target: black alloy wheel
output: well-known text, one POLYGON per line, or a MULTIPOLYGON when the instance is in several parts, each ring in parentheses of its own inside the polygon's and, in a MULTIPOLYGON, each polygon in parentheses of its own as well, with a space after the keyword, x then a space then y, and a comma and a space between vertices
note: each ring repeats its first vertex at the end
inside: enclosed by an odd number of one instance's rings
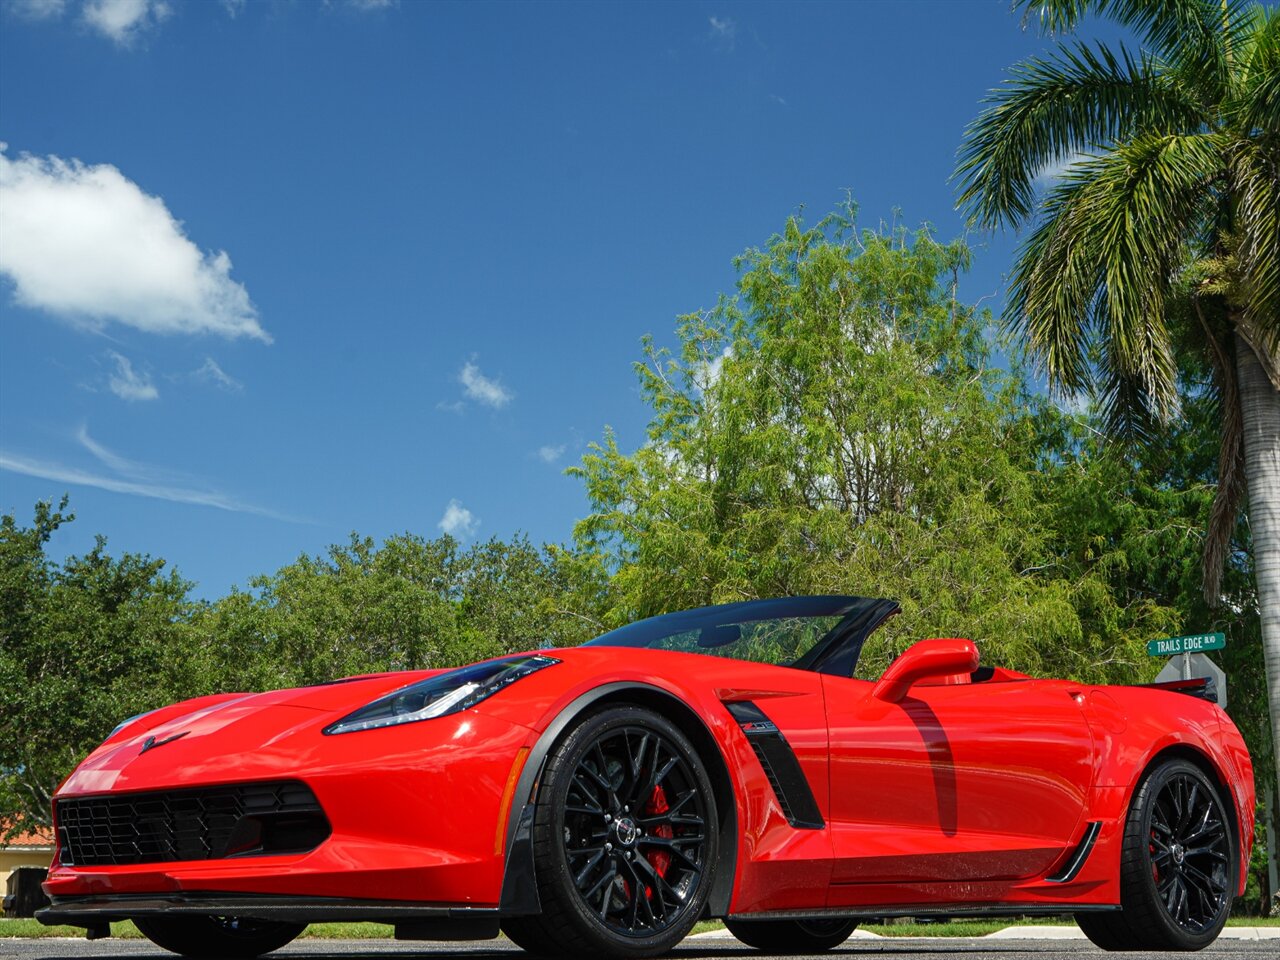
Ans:
POLYGON ((1197 934, 1214 927, 1230 900, 1228 871, 1232 862, 1229 830, 1216 791, 1202 783, 1203 779, 1182 772, 1168 779, 1156 799, 1151 812, 1148 853, 1158 894, 1170 918, 1185 930, 1197 934))
POLYGON ((534 828, 535 865, 544 912, 538 917, 512 918, 503 925, 510 938, 533 952, 641 958, 663 954, 684 938, 700 916, 712 883, 718 839, 714 796, 702 762, 683 733, 663 717, 641 708, 615 707, 587 719, 553 751, 540 794, 534 828))
POLYGON ((1148 950, 1185 951, 1202 949, 1216 939, 1229 915, 1237 879, 1234 833, 1218 786, 1195 764, 1176 758, 1154 768, 1134 794, 1124 832, 1121 872, 1121 911, 1077 914, 1077 923, 1095 944, 1107 950, 1148 950))

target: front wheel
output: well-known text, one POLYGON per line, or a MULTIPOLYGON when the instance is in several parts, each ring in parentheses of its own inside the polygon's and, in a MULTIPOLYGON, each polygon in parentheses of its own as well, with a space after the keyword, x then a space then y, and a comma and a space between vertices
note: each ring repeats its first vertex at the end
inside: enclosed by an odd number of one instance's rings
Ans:
POLYGON ((785 920, 726 920, 725 925, 733 936, 747 945, 772 954, 805 954, 825 951, 833 949, 846 941, 858 925, 857 920, 839 919, 785 920))
POLYGON ((1121 912, 1077 914, 1076 920, 1084 933, 1101 949, 1116 951, 1190 951, 1202 949, 1216 940, 1230 912, 1237 875, 1232 831, 1218 790, 1198 767, 1184 760, 1170 760, 1156 767, 1139 786, 1131 804, 1124 833, 1121 868, 1121 912))
POLYGON ((134 923, 147 938, 162 948, 184 956, 206 960, 221 958, 228 960, 250 960, 283 947, 302 933, 307 924, 291 923, 231 917, 180 916, 154 916, 134 919, 134 923))
POLYGON ((502 928, 513 941, 532 952, 555 956, 642 958, 664 955, 687 935, 701 914, 711 889, 718 848, 715 796, 703 764, 692 744, 674 724, 652 711, 622 705, 585 718, 552 752, 538 797, 533 829, 534 861, 543 913, 536 916, 507 919, 502 928))

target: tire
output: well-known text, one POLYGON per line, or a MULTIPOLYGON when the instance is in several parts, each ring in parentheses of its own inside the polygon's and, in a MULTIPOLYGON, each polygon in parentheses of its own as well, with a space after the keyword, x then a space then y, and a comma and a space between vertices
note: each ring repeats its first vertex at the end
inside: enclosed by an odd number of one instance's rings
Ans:
POLYGON ((160 947, 183 956, 198 958, 225 958, 229 960, 249 960, 278 949, 297 938, 306 928, 307 924, 228 917, 183 916, 154 916, 134 919, 134 923, 147 938, 160 947))
POLYGON ((808 920, 725 920, 726 927, 734 937, 751 947, 773 954, 809 954, 833 949, 846 941, 858 925, 858 921, 836 918, 808 920))
POLYGON ((503 929, 514 942, 533 953, 557 956, 608 957, 626 960, 659 956, 669 951, 687 935, 701 915, 713 883, 718 850, 716 804, 710 781, 695 748, 675 725, 656 713, 634 706, 618 706, 586 717, 552 751, 544 773, 533 824, 534 861, 542 914, 504 920, 503 929))
POLYGON ((1076 914, 1079 927, 1094 944, 1107 951, 1193 951, 1205 948, 1217 938, 1229 915, 1238 875, 1233 831, 1218 789, 1197 766, 1185 760, 1168 760, 1151 771, 1136 791, 1127 816, 1123 840, 1120 883, 1121 911, 1076 914))

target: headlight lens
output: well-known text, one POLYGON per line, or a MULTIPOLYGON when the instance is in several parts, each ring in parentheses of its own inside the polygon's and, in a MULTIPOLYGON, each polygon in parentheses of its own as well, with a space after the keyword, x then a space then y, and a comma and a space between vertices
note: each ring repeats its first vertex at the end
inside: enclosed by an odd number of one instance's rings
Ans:
POLYGON ((523 655, 503 658, 450 671, 408 686, 374 701, 326 728, 323 733, 331 735, 405 724, 448 715, 470 708, 514 682, 539 670, 561 661, 542 655, 523 655))

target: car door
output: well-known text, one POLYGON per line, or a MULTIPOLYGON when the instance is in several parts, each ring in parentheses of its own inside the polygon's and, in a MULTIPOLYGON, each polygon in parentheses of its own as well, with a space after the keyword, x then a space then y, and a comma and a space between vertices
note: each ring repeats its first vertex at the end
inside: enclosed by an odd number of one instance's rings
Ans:
POLYGON ((834 853, 833 884, 1007 880, 1044 875, 1080 837, 1093 771, 1093 743, 1074 685, 1055 681, 1013 680, 913 686, 904 700, 895 704, 873 698, 871 681, 823 676, 830 735, 830 808, 834 853))

